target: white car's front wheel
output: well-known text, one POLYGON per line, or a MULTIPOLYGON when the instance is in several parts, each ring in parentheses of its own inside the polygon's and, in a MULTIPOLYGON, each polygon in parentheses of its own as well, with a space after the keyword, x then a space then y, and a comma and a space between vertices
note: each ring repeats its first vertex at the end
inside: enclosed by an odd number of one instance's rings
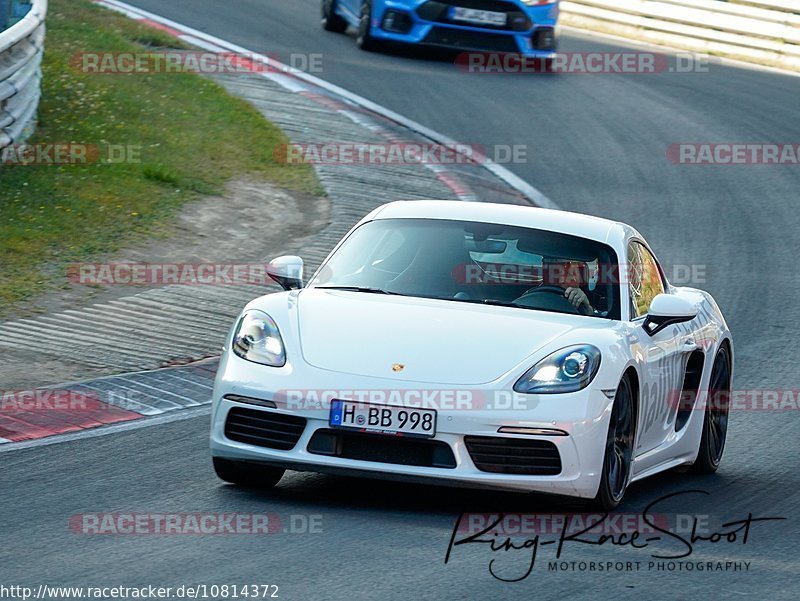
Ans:
POLYGON ((630 379, 625 375, 620 382, 616 392, 607 436, 600 485, 593 504, 599 508, 606 511, 614 509, 621 503, 630 479, 634 442, 635 420, 634 395, 630 379))

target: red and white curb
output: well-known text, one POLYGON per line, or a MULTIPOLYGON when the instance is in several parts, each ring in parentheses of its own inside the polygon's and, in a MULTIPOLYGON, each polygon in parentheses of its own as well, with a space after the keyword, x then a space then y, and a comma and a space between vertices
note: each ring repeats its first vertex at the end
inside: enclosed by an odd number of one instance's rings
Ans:
POLYGON ((41 439, 81 433, 100 428, 104 430, 136 420, 150 421, 154 418, 164 418, 172 414, 188 413, 192 416, 197 413, 186 410, 207 410, 210 404, 217 364, 217 359, 208 359, 184 366, 101 377, 84 381, 29 390, 0 391, 0 448, 17 447, 22 443, 37 441, 41 439))
MULTIPOLYGON (((28 401, 20 403, 21 407, 16 408, 12 411, 4 410, 0 415, 0 444, 32 440, 143 418, 139 413, 119 408, 90 397, 84 397, 78 402, 73 402, 71 406, 56 408, 47 404, 37 406, 25 407, 28 401)), ((43 396, 40 391, 32 391, 25 393, 17 393, 16 397, 32 399, 43 396)))
MULTIPOLYGON (((448 137, 369 100, 324 80, 284 64, 266 55, 254 52, 235 44, 117 0, 92 0, 97 4, 116 11, 147 25, 158 29, 187 43, 211 52, 227 52, 239 55, 242 61, 257 61, 268 67, 267 71, 261 70, 260 75, 277 83, 286 89, 319 101, 320 96, 313 88, 322 89, 340 99, 341 106, 332 105, 331 98, 325 97, 322 103, 337 111, 359 125, 363 125, 356 114, 348 107, 347 103, 380 116, 432 141, 439 145, 458 148, 457 142, 448 137)), ((554 209, 559 208, 555 203, 538 190, 504 167, 484 157, 480 165, 518 192, 535 206, 554 209)), ((441 165, 424 164, 459 200, 472 201, 477 200, 467 186, 459 181, 458 177, 441 165)))

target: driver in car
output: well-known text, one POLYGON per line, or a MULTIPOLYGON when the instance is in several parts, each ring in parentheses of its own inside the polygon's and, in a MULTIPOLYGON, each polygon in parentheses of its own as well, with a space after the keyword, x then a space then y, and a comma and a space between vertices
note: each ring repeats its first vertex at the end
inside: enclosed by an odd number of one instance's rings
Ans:
POLYGON ((596 310, 597 305, 602 305, 603 299, 595 292, 598 276, 598 260, 589 262, 564 260, 558 261, 549 261, 545 263, 545 268, 548 273, 547 280, 555 285, 565 288, 564 296, 577 310, 586 315, 602 315, 603 313, 596 310))

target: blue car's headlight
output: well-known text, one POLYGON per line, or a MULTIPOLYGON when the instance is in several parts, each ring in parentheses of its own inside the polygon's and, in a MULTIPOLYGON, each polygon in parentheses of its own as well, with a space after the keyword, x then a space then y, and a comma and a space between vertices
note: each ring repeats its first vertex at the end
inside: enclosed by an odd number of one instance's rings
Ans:
POLYGON ((600 366, 601 356, 600 350, 591 345, 575 345, 558 350, 540 361, 526 372, 514 385, 514 391, 521 393, 532 394, 564 393, 577 391, 583 389, 592 381, 600 366))
POLYGON ((258 363, 275 367, 281 367, 287 362, 283 343, 277 326, 274 320, 267 314, 256 310, 248 310, 241 317, 234 333, 232 345, 233 352, 241 358, 258 363))

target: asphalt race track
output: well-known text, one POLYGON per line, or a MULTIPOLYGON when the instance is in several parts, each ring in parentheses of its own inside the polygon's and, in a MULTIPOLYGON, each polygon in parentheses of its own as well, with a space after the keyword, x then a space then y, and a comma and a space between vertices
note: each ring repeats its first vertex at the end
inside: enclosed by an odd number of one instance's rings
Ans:
MULTIPOLYGON (((389 483, 292 473, 272 493, 255 493, 223 485, 213 474, 207 449, 207 417, 198 418, 102 437, 0 454, 0 506, 4 509, 0 543, 1 580, 40 580, 60 585, 277 583, 283 599, 669 599, 798 599, 797 575, 800 415, 795 411, 733 411, 723 466, 714 477, 667 474, 631 486, 622 511, 635 514, 663 495, 698 488, 711 493, 677 496, 659 505, 661 513, 710 516, 712 524, 770 515, 788 520, 754 525, 747 543, 699 543, 689 560, 749 562, 749 571, 689 572, 645 570, 650 551, 574 544, 561 557, 569 561, 642 561, 639 572, 547 571, 555 550, 543 546, 531 577, 516 583, 500 582, 488 573, 493 557, 497 573, 512 578, 525 572, 531 551, 491 552, 485 544, 456 547, 447 566, 443 561, 458 512, 555 512, 576 508, 548 498, 389 483), (68 530, 69 517, 84 512, 196 512, 275 512, 289 531, 271 536, 84 536, 68 530), (292 515, 301 531, 303 519, 321 520, 321 533, 291 532, 292 515)), ((800 143, 800 78, 712 63, 708 72, 614 75, 469 75, 458 70, 448 56, 361 53, 350 36, 324 33, 318 25, 318 0, 129 0, 134 5, 248 48, 287 60, 291 53, 322 53, 324 78, 464 143, 487 145, 528 144, 528 162, 506 166, 564 208, 626 221, 641 229, 665 265, 699 265, 708 281, 695 285, 711 290, 728 319, 736 343, 736 390, 800 389, 796 355, 800 323, 799 236, 800 169, 797 165, 679 166, 667 160, 666 149, 676 143, 800 143)), ((567 33, 561 38, 561 51, 618 51, 630 48, 567 33)), ((686 549, 675 540, 659 549, 675 556, 686 549)))

